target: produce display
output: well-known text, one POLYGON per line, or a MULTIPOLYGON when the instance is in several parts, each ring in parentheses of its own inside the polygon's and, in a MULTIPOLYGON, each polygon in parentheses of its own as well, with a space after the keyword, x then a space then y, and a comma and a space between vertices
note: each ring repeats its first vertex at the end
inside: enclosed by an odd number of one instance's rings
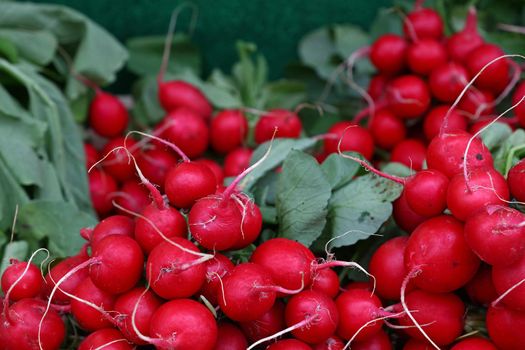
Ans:
POLYGON ((511 39, 524 34, 523 28, 505 23, 498 29, 515 33, 502 35, 479 26, 486 18, 473 6, 419 0, 382 10, 368 33, 353 25, 333 25, 310 32, 299 42, 299 62, 291 64, 286 78, 270 81, 267 62, 253 43, 237 42, 238 60, 228 74, 218 69, 202 73, 199 49, 177 23, 186 10, 197 21, 195 5, 184 4, 174 9, 166 36, 134 37, 123 46, 111 34, 83 14, 63 6, 0 1, 0 13, 13 14, 0 21, 0 185, 4 195, 0 200, 1 294, 0 350, 125 349, 200 350, 389 350, 394 349, 525 350, 525 83, 521 78, 525 55, 509 50, 511 39), (127 62, 126 69, 136 80, 124 97, 107 88, 127 62), (461 24, 451 31, 451 16, 461 24))

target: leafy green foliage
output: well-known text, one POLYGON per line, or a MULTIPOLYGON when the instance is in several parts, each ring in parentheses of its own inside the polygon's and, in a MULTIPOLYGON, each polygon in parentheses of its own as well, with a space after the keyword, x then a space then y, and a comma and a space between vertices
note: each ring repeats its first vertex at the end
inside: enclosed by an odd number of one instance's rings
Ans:
POLYGON ((503 174, 506 175, 512 166, 516 164, 519 160, 525 156, 525 131, 522 129, 518 129, 502 142, 497 149, 493 151, 494 165, 497 170, 503 174))

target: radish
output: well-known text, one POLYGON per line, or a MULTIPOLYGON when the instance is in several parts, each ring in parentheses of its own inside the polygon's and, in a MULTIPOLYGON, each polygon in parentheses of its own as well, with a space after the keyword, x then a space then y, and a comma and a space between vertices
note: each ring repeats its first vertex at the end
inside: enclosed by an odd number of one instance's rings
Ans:
POLYGON ((359 126, 355 125, 351 122, 346 121, 342 121, 332 125, 332 127, 328 130, 328 134, 334 135, 332 137, 324 139, 324 149, 326 153, 336 153, 340 148, 341 152, 350 151, 358 152, 367 159, 372 159, 374 148, 374 142, 372 136, 368 130, 359 126))
POLYGON ((458 110, 463 111, 469 117, 472 119, 477 119, 482 116, 489 116, 495 113, 494 109, 495 101, 494 95, 490 92, 485 90, 474 90, 470 89, 472 90, 467 90, 465 94, 458 104, 458 110))
POLYGON ((387 101, 389 110, 397 116, 404 119, 419 118, 428 108, 431 100, 429 91, 426 83, 420 78, 414 75, 402 75, 391 81, 387 89, 387 101))
POLYGON ((302 125, 301 121, 296 113, 283 109, 273 109, 260 117, 255 127, 254 134, 255 142, 259 144, 270 140, 275 133, 275 128, 278 129, 276 137, 283 138, 298 138, 302 131, 302 125))
POLYGON ((430 74, 435 68, 447 63, 447 54, 443 45, 438 41, 431 39, 422 39, 410 45, 407 51, 407 58, 408 66, 412 72, 425 76, 430 74))
POLYGON ((45 296, 49 296, 51 301, 56 304, 70 304, 71 298, 62 292, 62 290, 70 294, 76 289, 81 282, 88 278, 89 274, 88 269, 81 269, 62 282, 59 289, 55 292, 53 296, 50 295, 56 284, 56 282, 60 280, 68 273, 76 267, 90 258, 86 255, 81 254, 76 256, 66 258, 51 268, 45 278, 45 296))
POLYGON ((268 350, 311 350, 312 348, 303 342, 300 341, 296 339, 284 339, 286 340, 281 340, 274 343, 265 349, 268 350))
MULTIPOLYGON (((108 311, 113 310, 116 296, 110 293, 104 291, 96 286, 89 277, 88 277, 83 280, 71 294, 75 297, 71 302, 71 313, 75 318, 80 327, 87 331, 95 331, 99 329, 107 328, 113 326, 114 320, 109 316, 108 311)), ((60 280, 55 283, 59 284, 60 280)))
POLYGON ((407 273, 404 262, 404 251, 409 237, 394 237, 382 244, 373 254, 369 264, 369 272, 376 278, 377 283, 375 292, 381 297, 388 300, 399 300, 402 283, 407 273))
POLYGON ((424 39, 428 38, 438 40, 443 36, 443 23, 440 14, 432 9, 422 7, 424 0, 417 0, 415 3, 414 8, 407 16, 403 25, 403 31, 408 38, 416 39, 424 39))
POLYGON ((492 279, 495 287, 500 297, 496 300, 501 300, 506 306, 514 310, 525 311, 525 287, 524 283, 525 275, 525 255, 512 265, 498 266, 493 266, 492 273, 492 279))
POLYGON ((511 193, 513 197, 517 200, 521 202, 525 202, 525 186, 522 185, 525 183, 525 160, 521 160, 515 165, 511 168, 508 174, 507 181, 511 193))
POLYGON ((408 46, 404 38, 394 34, 384 34, 375 41, 371 47, 370 52, 370 59, 372 63, 381 74, 388 75, 395 75, 403 69, 406 63, 406 55, 408 46))
POLYGON ((411 233, 419 225, 424 222, 427 218, 416 213, 412 210, 408 204, 405 191, 403 191, 401 195, 398 199, 393 202, 393 216, 397 225, 405 231, 411 233))
POLYGON ((222 280, 231 273, 235 266, 228 257, 219 253, 216 253, 213 258, 205 262, 206 270, 206 279, 199 293, 203 296, 213 305, 218 305, 218 301, 217 296, 221 287, 222 289, 222 280))
POLYGON ((406 138, 406 128, 403 122, 392 113, 386 109, 381 109, 375 113, 374 117, 370 121, 369 128, 376 145, 384 149, 389 150, 406 138))
POLYGON ((443 293, 453 291, 465 285, 475 274, 480 264, 479 260, 467 244, 464 237, 463 226, 458 220, 448 215, 442 215, 428 220, 418 226, 411 235, 406 245, 404 258, 406 269, 412 273, 419 271, 414 276, 413 281, 414 285, 426 291, 443 293))
POLYGON ((451 62, 438 66, 431 71, 429 78, 429 87, 431 92, 434 97, 442 102, 451 103, 455 101, 464 88, 468 81, 469 75, 467 70, 461 65, 455 62, 451 62))
MULTIPOLYGON (((135 175, 133 164, 131 163, 126 149, 132 149, 136 147, 136 143, 133 139, 121 137, 117 137, 112 139, 106 143, 102 151, 105 156, 103 166, 104 170, 116 180, 120 182, 132 179, 135 175)), ((133 155, 134 151, 130 151, 133 155)))
POLYGON ((504 205, 509 199, 509 192, 506 181, 500 173, 493 169, 475 169, 469 175, 459 174, 455 175, 450 181, 447 192, 447 205, 449 209, 455 217, 463 221, 480 210, 489 205, 504 205))
POLYGON ((488 340, 484 338, 478 337, 469 337, 455 344, 450 350, 498 350, 493 343, 488 340))
MULTIPOLYGON (((521 82, 517 87, 512 96, 512 104, 514 105, 518 103, 525 95, 525 82, 521 82)), ((525 104, 520 104, 515 108, 514 112, 518 119, 519 124, 522 128, 525 127, 525 104)))
POLYGON ((108 215, 113 209, 112 200, 112 194, 117 191, 117 183, 112 177, 102 170, 94 169, 88 175, 90 193, 90 197, 94 208, 98 215, 101 217, 108 215))
POLYGON ((426 341, 417 340, 419 339, 410 338, 408 342, 406 342, 403 348, 403 350, 431 350, 435 348, 428 342, 426 341))
POLYGON ((97 88, 95 91, 95 95, 90 104, 89 111, 89 123, 92 129, 98 134, 107 138, 113 138, 122 135, 128 125, 129 119, 128 113, 123 103, 116 97, 97 88))
POLYGON ((362 341, 353 343, 351 347, 352 350, 392 350, 393 348, 391 341, 387 333, 381 330, 373 335, 373 336, 362 341))
POLYGON ((334 335, 331 336, 321 343, 316 344, 313 348, 313 350, 343 350, 345 344, 338 336, 334 335))
POLYGON ((250 160, 253 153, 253 150, 249 148, 237 148, 227 154, 224 160, 224 177, 231 177, 236 176, 242 173, 246 169, 250 166, 250 160))
POLYGON ((469 55, 474 49, 483 44, 483 39, 479 34, 477 30, 477 15, 475 7, 471 6, 469 9, 465 24, 463 30, 450 36, 447 40, 446 45, 449 56, 455 61, 462 63, 467 61, 469 55))
POLYGON ((405 165, 417 171, 422 169, 423 164, 425 159, 426 152, 426 148, 424 144, 420 141, 416 139, 405 139, 397 144, 393 149, 391 153, 391 162, 397 162, 405 165))
POLYGON ((384 92, 385 92, 389 77, 384 75, 374 75, 371 79, 368 86, 367 92, 373 100, 379 100, 384 96, 384 92))
POLYGON ((164 188, 170 201, 175 207, 182 208, 189 208, 199 199, 214 193, 217 187, 217 180, 214 174, 207 165, 191 162, 183 162, 170 170, 167 175, 164 188))
POLYGON ((210 311, 203 305, 189 299, 176 299, 168 302, 159 307, 153 315, 150 322, 150 334, 157 338, 151 338, 143 336, 142 339, 154 345, 159 350, 183 349, 202 350, 213 350, 216 342, 218 333, 216 321, 210 311))
POLYGON ((122 333, 115 329, 109 328, 105 328, 96 331, 88 335, 79 345, 78 350, 91 350, 95 349, 114 350, 133 350, 135 347, 126 340, 122 333))
POLYGON ((525 227, 519 225, 525 221, 525 215, 514 209, 503 206, 495 206, 493 205, 484 207, 474 215, 469 217, 465 224, 465 239, 473 251, 485 262, 491 265, 498 266, 510 265, 517 262, 525 253, 525 227))
MULTIPOLYGON (((426 138, 430 141, 435 137, 439 135, 441 131, 446 116, 450 107, 445 105, 440 105, 430 110, 426 116, 423 123, 423 130, 426 138)), ((454 109, 449 112, 446 126, 447 130, 442 131, 446 133, 451 132, 461 132, 467 130, 467 122, 466 118, 459 113, 454 109)))
POLYGON ((117 208, 119 213, 126 215, 132 215, 128 212, 140 213, 149 205, 151 201, 148 190, 135 180, 129 180, 124 182, 122 186, 119 191, 115 192, 113 195, 118 206, 117 208))
POLYGON ((447 202, 447 189, 449 185, 449 179, 443 174, 436 170, 423 170, 418 172, 414 175, 406 182, 404 190, 408 206, 418 215, 429 217, 436 216, 440 214, 445 210, 447 202), (426 194, 423 196, 420 194, 426 194))
POLYGON ((216 161, 206 158, 200 158, 193 161, 194 163, 203 164, 207 166, 212 172, 215 176, 217 183, 218 188, 222 186, 223 186, 224 180, 225 174, 224 176, 223 168, 216 161))
POLYGON ((241 212, 241 236, 237 242, 229 249, 235 250, 245 248, 257 240, 261 231, 263 221, 262 214, 258 206, 254 203, 252 199, 240 192, 234 199, 239 211, 241 212))
POLYGON ((122 235, 127 236, 132 238, 135 227, 135 224, 132 219, 126 216, 120 215, 113 215, 106 218, 97 224, 92 231, 89 237, 89 241, 92 247, 96 246, 101 240, 108 236, 113 235, 122 235))
POLYGON ((245 350, 248 346, 247 341, 240 329, 232 324, 227 322, 223 322, 218 325, 218 333, 217 342, 215 345, 214 350, 245 350))
POLYGON ((93 145, 88 143, 84 143, 84 151, 86 162, 86 169, 90 169, 99 159, 99 154, 97 150, 93 145))
POLYGON ((240 325, 244 333, 251 342, 254 342, 272 335, 284 329, 285 328, 284 313, 285 307, 282 301, 281 302, 278 298, 270 310, 254 320, 240 323, 240 325))
POLYGON ((10 259, 10 265, 6 268, 1 277, 1 289, 4 293, 5 298, 4 302, 8 305, 9 301, 17 301, 26 298, 31 298, 36 297, 41 293, 44 282, 40 268, 29 262, 21 262, 15 259, 10 259))
POLYGON ((162 300, 150 291, 146 291, 144 287, 137 287, 117 296, 114 305, 114 310, 117 314, 115 318, 116 323, 124 338, 138 345, 146 345, 147 343, 140 338, 134 327, 143 335, 149 336, 149 325, 152 316, 155 312, 162 304, 162 300), (134 325, 132 323, 132 315, 136 307, 133 321, 134 325))
POLYGON ((324 269, 318 270, 313 274, 310 289, 324 294, 331 298, 335 298, 339 292, 339 278, 336 272, 328 268, 324 269))
POLYGON ((177 157, 170 152, 160 147, 155 148, 143 151, 137 156, 137 163, 145 177, 151 181, 154 184, 163 188, 168 171, 177 164, 177 157))
POLYGON ((523 344, 525 344, 525 334, 522 329, 525 329, 525 313, 499 306, 492 306, 488 308, 486 320, 487 331, 491 339, 499 350, 515 350, 523 348, 523 344))
POLYGON ((242 111, 238 110, 223 110, 216 115, 212 120, 210 126, 210 144, 215 151, 221 154, 228 153, 241 146, 242 146, 245 141, 248 131, 248 123, 246 118, 242 111))
POLYGON ((468 53, 468 60, 465 61, 467 68, 472 76, 477 75, 483 68, 483 72, 476 78, 475 85, 481 89, 485 89, 496 94, 504 90, 509 81, 509 62, 507 58, 504 58, 494 62, 487 66, 490 62, 505 54, 502 49, 495 45, 491 44, 482 44, 468 53))
POLYGON ((488 305, 492 302, 498 298, 498 294, 494 286, 492 279, 492 268, 488 265, 482 264, 479 269, 475 276, 471 279, 465 287, 465 290, 469 297, 471 301, 477 304, 482 305, 488 305))
POLYGON ((195 294, 202 286, 206 278, 205 274, 206 268, 203 262, 213 257, 206 254, 200 253, 198 249, 194 244, 187 240, 179 237, 172 237, 170 241, 163 242, 157 245, 151 252, 148 257, 146 264, 146 276, 154 292, 164 299, 186 298, 195 294))

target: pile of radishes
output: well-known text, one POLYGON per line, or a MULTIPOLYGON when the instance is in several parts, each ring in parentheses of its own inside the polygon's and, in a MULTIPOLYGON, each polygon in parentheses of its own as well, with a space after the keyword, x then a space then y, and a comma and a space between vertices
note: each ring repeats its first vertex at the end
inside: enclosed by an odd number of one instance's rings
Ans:
POLYGON ((404 20, 404 36, 385 34, 351 59, 367 55, 377 70, 368 89, 369 106, 352 121, 338 123, 317 138, 324 144, 317 158, 321 163, 328 154, 338 152, 377 174, 403 185, 403 192, 394 204, 394 222, 409 235, 389 239, 373 253, 367 271, 356 263, 337 260, 328 250, 322 257, 300 243, 284 238, 262 239, 263 219, 260 209, 249 194, 243 192, 239 183, 271 153, 271 148, 254 164, 250 164, 254 146, 280 138, 298 138, 304 133, 298 112, 279 109, 263 111, 251 128, 246 113, 260 113, 251 109, 215 111, 200 89, 184 81, 164 81, 162 69, 158 79, 159 101, 167 115, 148 132, 128 131, 129 115, 121 100, 96 88, 89 112, 89 124, 98 147, 86 142, 85 147, 92 202, 101 222, 80 232, 86 243, 78 254, 50 265, 45 274, 31 261, 46 250, 37 250, 28 263, 14 260, 1 277, 3 307, 0 316, 0 350, 58 350, 68 335, 67 328, 82 329, 78 349, 118 350, 153 347, 168 350, 230 350, 253 349, 284 350, 379 350, 398 349, 507 350, 525 349, 525 226, 525 217, 518 204, 525 201, 525 160, 520 161, 505 175, 494 169, 492 154, 477 135, 498 119, 516 127, 525 126, 525 82, 515 88, 522 70, 498 46, 484 42, 477 30, 475 9, 470 10, 463 30, 446 38, 440 14, 418 2, 404 20), (377 165, 382 160, 374 156, 375 146, 389 153, 389 161, 403 163, 416 172, 405 178, 380 172, 367 162, 343 152, 352 150, 377 165), (368 282, 347 282, 336 273, 344 267, 357 268, 369 276, 368 282), (496 115, 495 109, 511 92, 516 119, 496 115), (486 317, 486 333, 467 320, 471 306, 486 317), (252 245, 253 249, 244 259, 236 252, 252 245), (477 331, 465 335, 466 326, 477 331), (225 186, 224 178, 234 178, 225 186))

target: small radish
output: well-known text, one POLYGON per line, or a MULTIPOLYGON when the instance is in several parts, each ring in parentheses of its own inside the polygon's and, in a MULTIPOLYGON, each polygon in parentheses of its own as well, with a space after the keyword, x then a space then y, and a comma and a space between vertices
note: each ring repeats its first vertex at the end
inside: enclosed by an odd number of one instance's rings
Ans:
POLYGON ((403 30, 406 37, 414 39, 424 39, 428 38, 438 40, 443 36, 443 22, 438 12, 432 9, 422 7, 424 0, 417 0, 415 3, 414 8, 407 16, 403 25, 403 30))
POLYGON ((312 350, 312 348, 305 343, 300 341, 296 339, 284 339, 286 340, 281 340, 274 343, 265 349, 268 350, 312 350))
POLYGON ((191 162, 183 162, 171 169, 167 174, 164 187, 171 204, 178 208, 190 208, 199 199, 214 193, 217 187, 217 178, 207 165, 191 162))
POLYGON ((160 147, 157 147, 152 149, 143 151, 137 156, 137 162, 145 177, 150 180, 154 184, 163 188, 168 171, 177 164, 177 157, 170 152, 160 147))
POLYGON ((427 110, 430 104, 430 93, 427 84, 420 77, 413 75, 402 75, 391 81, 387 89, 387 101, 389 110, 397 116, 404 119, 418 118, 427 110))
POLYGON ((224 160, 224 177, 231 177, 236 176, 240 174, 250 166, 250 160, 253 153, 253 150, 249 148, 237 148, 227 154, 224 160))
POLYGON ((116 299, 116 296, 110 293, 106 292, 95 286, 89 277, 83 280, 71 294, 76 297, 71 302, 71 314, 74 316, 80 327, 88 331, 93 331, 113 326, 113 319, 109 316, 108 312, 114 309, 114 303, 116 299), (87 302, 93 305, 85 304, 87 302))
POLYGON ((407 180, 405 185, 404 192, 408 206, 417 214, 422 216, 429 217, 435 216, 440 214, 445 210, 447 202, 447 192, 449 181, 445 175, 436 170, 421 170, 407 180))
POLYGON ((408 45, 404 38, 394 34, 384 34, 375 41, 371 47, 370 55, 370 59, 372 63, 381 74, 388 75, 394 75, 401 71, 406 66, 406 56, 408 45))
POLYGON ((374 75, 371 79, 368 86, 367 92, 372 98, 372 99, 376 101, 381 99, 384 95, 388 81, 388 76, 382 75, 378 74, 380 75, 374 75))
POLYGON ((434 69, 447 63, 447 54, 443 45, 438 41, 430 39, 422 39, 410 45, 407 52, 407 56, 408 66, 412 72, 425 76, 430 74, 434 69))
POLYGON ((386 109, 381 109, 375 113, 374 117, 370 120, 369 128, 374 140, 375 144, 383 149, 390 150, 400 142, 406 138, 406 128, 402 120, 397 117, 386 109))
POLYGON ((416 139, 405 139, 397 144, 393 149, 391 153, 391 162, 397 162, 403 164, 408 167, 417 171, 421 170, 425 159, 426 152, 426 148, 424 144, 420 141, 416 139))
POLYGON ((105 328, 96 331, 88 335, 79 345, 78 350, 91 350, 95 349, 114 350, 133 350, 134 346, 126 339, 122 333, 115 329, 111 328, 105 328))
POLYGON ((127 236, 132 238, 135 227, 135 224, 132 219, 126 216, 120 215, 112 215, 99 222, 94 228, 91 233, 89 239, 91 246, 95 246, 103 239, 108 236, 113 235, 122 235, 127 236))
POLYGON ((453 62, 448 62, 450 63, 443 64, 432 70, 429 77, 429 84, 430 90, 433 96, 442 102, 451 103, 455 101, 462 91, 468 82, 469 75, 466 69, 460 64, 453 62))
MULTIPOLYGON (((335 335, 332 335, 324 341, 315 345, 314 344, 313 350, 341 350, 345 347, 345 343, 342 340, 342 339, 335 335)), ((355 342, 352 346, 352 350, 354 348, 355 342)))
POLYGON ((399 300, 402 283, 407 273, 404 262, 404 252, 408 241, 408 237, 403 236, 391 239, 382 244, 373 254, 369 264, 369 271, 376 279, 377 283, 375 293, 381 297, 388 300, 399 300))
POLYGON ((324 139, 324 149, 326 153, 336 153, 340 148, 341 152, 350 151, 358 152, 367 159, 371 159, 374 151, 374 143, 373 138, 369 131, 366 129, 347 121, 342 121, 332 125, 328 132, 332 137, 324 139))
POLYGON ((217 342, 215 345, 214 350, 245 350, 248 346, 246 338, 243 334, 239 328, 231 323, 223 322, 218 325, 218 333, 217 342))
POLYGON ((419 271, 414 277, 412 281, 414 285, 426 291, 446 293, 453 291, 465 285, 475 274, 480 264, 478 257, 473 253, 467 244, 464 237, 463 225, 451 216, 444 215, 429 219, 417 227, 409 238, 405 251, 404 259, 407 270, 411 272, 419 271))
POLYGON ((111 94, 104 92, 97 88, 95 95, 90 104, 89 111, 89 123, 91 128, 98 134, 107 138, 113 138, 122 135, 128 125, 129 120, 129 116, 125 106, 117 97, 111 94))
POLYGON ((88 143, 84 143, 84 152, 86 160, 86 169, 90 169, 99 159, 100 158, 99 154, 97 150, 93 145, 88 143))
MULTIPOLYGON (((45 296, 49 297, 57 282, 74 268, 86 261, 89 257, 83 254, 64 259, 50 269, 45 278, 46 283, 45 286, 45 296)), ((82 269, 72 275, 61 283, 60 288, 52 297, 51 301, 56 304, 69 304, 72 299, 61 291, 72 294, 81 282, 88 278, 89 274, 88 269, 82 269)))
POLYGON ((331 298, 335 298, 339 292, 339 278, 336 272, 328 268, 324 269, 318 270, 313 274, 310 289, 324 294, 331 298))
POLYGON ((263 221, 261 212, 258 206, 254 203, 252 199, 245 195, 241 194, 235 196, 235 202, 241 214, 241 236, 239 239, 230 249, 235 250, 245 248, 257 240, 261 231, 263 221))
POLYGON ((258 144, 271 140, 273 135, 275 134, 275 127, 278 131, 275 137, 284 138, 298 138, 302 131, 302 125, 301 121, 296 113, 283 109, 273 109, 260 117, 255 127, 254 134, 255 142, 258 144))
POLYGON ((495 205, 497 206, 486 206, 476 213, 468 218, 465 224, 465 239, 473 251, 485 262, 491 265, 498 266, 510 265, 517 262, 525 253, 525 227, 519 225, 525 221, 525 215, 518 211, 509 207, 495 205))
MULTIPOLYGON (((132 149, 136 146, 136 142, 133 139, 121 137, 117 137, 112 139, 106 143, 101 153, 105 155, 103 165, 103 169, 116 180, 120 182, 132 179, 135 175, 134 168, 126 151, 126 149, 132 149)), ((134 150, 130 152, 134 155, 134 150)))
POLYGON ((524 283, 525 275, 525 256, 522 256, 520 260, 511 265, 501 266, 493 266, 492 273, 492 279, 495 287, 503 303, 508 307, 514 310, 525 311, 525 287, 524 283))
POLYGON ((103 217, 109 214, 113 210, 112 199, 112 194, 118 190, 116 181, 107 173, 101 170, 93 169, 88 175, 90 194, 91 201, 95 210, 100 217, 103 217))
POLYGON ((216 161, 206 158, 200 158, 193 161, 194 163, 198 163, 206 165, 213 173, 216 177, 217 183, 218 188, 222 186, 223 186, 224 181, 224 177, 225 177, 223 169, 216 161))
MULTIPOLYGON (((517 87, 512 96, 512 104, 514 105, 518 103, 525 95, 525 82, 521 82, 517 87)), ((519 123, 522 128, 525 127, 525 104, 521 103, 514 109, 514 112, 518 119, 519 123)))
POLYGON ((456 343, 450 350, 498 350, 494 344, 488 340, 484 338, 478 337, 470 337, 456 343))
POLYGON ((458 110, 463 112, 467 114, 471 119, 476 119, 482 116, 489 116, 495 113, 494 107, 494 103, 495 99, 493 94, 486 90, 473 90, 471 89, 466 91, 465 95, 463 96, 458 105, 458 110))
POLYGON ((112 197, 115 197, 115 202, 119 205, 118 212, 124 215, 130 215, 129 212, 133 212, 138 213, 142 212, 151 202, 148 190, 141 184, 136 180, 128 180, 123 183, 119 191, 115 192, 112 197), (126 210, 120 209, 122 208, 126 210))
MULTIPOLYGON (((494 93, 497 94, 504 90, 509 81, 509 63, 507 58, 503 58, 486 67, 478 78, 476 79, 474 84, 481 89, 485 89, 494 93)), ((502 49, 495 45, 491 44, 483 44, 472 50, 468 55, 468 59, 465 62, 471 76, 478 74, 488 63, 505 54, 502 49)))
POLYGON ((246 118, 242 111, 238 110, 223 110, 216 115, 212 120, 210 126, 210 144, 215 151, 221 154, 228 153, 241 146, 242 146, 246 138, 248 131, 248 123, 246 118))
MULTIPOLYGON (((381 330, 373 335, 373 336, 362 341, 352 343, 351 348, 353 350, 392 350, 393 346, 391 341, 387 333, 381 330)), ((338 349, 333 349, 336 350, 338 349)))
POLYGON ((243 331, 251 342, 255 342, 259 340, 270 336, 284 329, 285 328, 284 313, 285 307, 282 301, 281 302, 278 298, 270 310, 254 320, 245 322, 240 322, 240 325, 243 331))
POLYGON ((1 289, 6 297, 6 301, 17 301, 26 298, 31 298, 36 297, 41 293, 44 282, 40 268, 29 262, 21 262, 15 259, 11 259, 10 264, 5 270, 1 277, 1 289), (9 290, 9 299, 7 299, 7 294, 9 290))
POLYGON ((398 199, 394 201, 393 206, 393 216, 397 225, 405 231, 410 233, 419 225, 424 222, 427 218, 416 213, 412 210, 408 204, 405 191, 403 191, 401 195, 398 199))
POLYGON ((219 289, 222 288, 222 281, 225 277, 231 273, 235 266, 228 257, 219 253, 216 253, 213 258, 205 262, 206 270, 206 279, 199 293, 203 296, 213 305, 217 305, 218 301, 217 297, 219 289))
POLYGON ((447 205, 452 214, 460 220, 464 221, 477 212, 489 205, 504 205, 509 199, 509 192, 507 184, 504 178, 500 173, 493 169, 475 169, 465 178, 464 174, 456 174, 450 181, 447 192, 447 205))
POLYGON ((522 349, 525 342, 525 334, 522 329, 525 329, 525 312, 521 312, 500 306, 490 306, 487 313, 486 322, 487 330, 491 340, 493 341, 497 348, 501 350, 513 350, 522 349))
POLYGON ((483 44, 483 39, 479 34, 477 30, 477 15, 475 7, 471 6, 469 9, 465 24, 463 30, 450 36, 447 40, 446 45, 449 56, 455 61, 462 63, 467 61, 469 56, 468 56, 474 49, 483 44))
MULTIPOLYGON (((430 141, 435 137, 439 135, 441 131, 446 115, 450 107, 445 105, 441 105, 433 108, 429 111, 424 120, 423 125, 423 130, 426 138, 430 141)), ((467 129, 467 122, 466 118, 459 113, 454 109, 449 113, 447 120, 447 130, 443 130, 446 134, 447 132, 466 131, 467 129)))
POLYGON ((508 174, 507 181, 511 193, 513 197, 517 200, 521 202, 525 202, 525 186, 522 185, 525 183, 525 160, 521 160, 515 165, 511 168, 508 174))
POLYGON ((479 269, 475 276, 471 279, 465 287, 465 290, 469 297, 471 301, 477 304, 482 305, 488 305, 492 302, 498 298, 498 294, 494 286, 492 279, 492 268, 488 265, 482 264, 479 269))
POLYGON ((408 342, 406 342, 403 348, 403 350, 434 350, 435 348, 427 341, 422 341, 417 339, 411 338, 410 338, 408 342))

